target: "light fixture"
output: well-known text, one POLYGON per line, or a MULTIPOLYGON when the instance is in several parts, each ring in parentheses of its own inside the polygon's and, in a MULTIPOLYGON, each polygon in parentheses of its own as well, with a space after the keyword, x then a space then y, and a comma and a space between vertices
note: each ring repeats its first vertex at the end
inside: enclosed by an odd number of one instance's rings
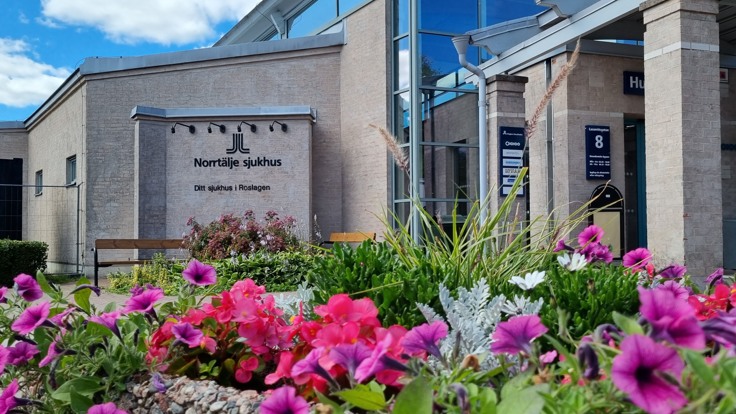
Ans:
POLYGON ((207 129, 208 131, 208 133, 212 133, 212 129, 210 125, 214 125, 218 127, 221 133, 225 133, 226 132, 226 128, 224 124, 217 124, 213 122, 210 122, 207 129))
POLYGON ((193 134, 194 134, 196 130, 194 125, 189 125, 178 122, 176 122, 171 128, 171 133, 174 134, 175 132, 175 126, 177 125, 181 125, 187 127, 190 133, 193 134))
POLYGON ((288 131, 287 130, 287 124, 279 122, 280 121, 273 121, 269 127, 269 129, 272 133, 274 130, 273 124, 278 124, 281 126, 281 130, 284 132, 288 131))
POLYGON ((241 121, 239 125, 237 126, 237 130, 238 132, 242 132, 241 127, 242 124, 245 124, 249 126, 251 131, 251 132, 255 133, 257 130, 257 126, 254 124, 249 123, 245 121, 241 121))

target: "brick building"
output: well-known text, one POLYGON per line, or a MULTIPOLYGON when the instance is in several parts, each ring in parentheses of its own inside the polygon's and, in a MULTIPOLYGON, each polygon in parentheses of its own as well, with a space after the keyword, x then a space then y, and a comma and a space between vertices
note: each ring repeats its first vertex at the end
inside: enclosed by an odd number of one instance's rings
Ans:
POLYGON ((175 238, 187 231, 186 220, 192 215, 202 222, 251 209, 260 217, 269 209, 297 217, 303 238, 311 238, 316 223, 324 234, 334 231, 382 231, 381 216, 391 210, 402 220, 409 220, 413 197, 421 198, 424 209, 447 216, 457 201, 461 216, 481 196, 491 193, 490 209, 500 201, 520 164, 530 165, 530 184, 518 201, 532 217, 553 213, 559 219, 590 199, 596 187, 609 181, 624 197, 620 212, 605 218, 610 242, 620 251, 647 245, 660 260, 685 263, 696 276, 719 266, 736 267, 729 254, 736 244, 736 201, 732 162, 736 140, 736 107, 733 77, 736 66, 736 5, 726 0, 560 0, 538 4, 531 0, 458 0, 449 8, 444 0, 264 0, 211 48, 138 57, 90 58, 26 121, 0 122, 0 184, 10 188, 0 200, 6 214, 0 230, 3 237, 43 240, 50 244, 49 263, 52 271, 89 271, 92 247, 96 238, 175 238), (551 81, 570 58, 578 38, 582 40, 578 65, 543 112, 533 137, 519 135, 551 81), (388 127, 410 157, 412 175, 397 169, 373 125, 388 127), (478 97, 481 82, 488 104, 478 97), (458 53, 465 55, 468 65, 460 66, 458 53))

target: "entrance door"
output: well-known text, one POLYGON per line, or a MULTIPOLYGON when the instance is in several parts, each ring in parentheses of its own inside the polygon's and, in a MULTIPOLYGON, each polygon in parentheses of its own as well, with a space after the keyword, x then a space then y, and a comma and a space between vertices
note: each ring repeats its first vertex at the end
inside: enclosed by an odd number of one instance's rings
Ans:
POLYGON ((624 207, 625 211, 625 232, 624 237, 625 251, 647 246, 646 219, 646 189, 644 131, 644 122, 640 120, 625 121, 624 143, 625 177, 624 207))
POLYGON ((23 159, 0 159, 0 239, 22 240, 22 186, 21 188, 22 180, 23 159), (9 186, 5 184, 14 184, 9 186))

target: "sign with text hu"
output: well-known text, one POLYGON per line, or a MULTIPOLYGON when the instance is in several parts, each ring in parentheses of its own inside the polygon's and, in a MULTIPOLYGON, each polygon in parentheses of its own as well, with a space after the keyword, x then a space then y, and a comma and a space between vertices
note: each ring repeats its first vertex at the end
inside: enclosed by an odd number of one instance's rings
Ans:
POLYGON ((644 82, 644 72, 634 72, 624 71, 623 80, 623 93, 630 95, 645 95, 644 82))
MULTIPOLYGON (((525 143, 525 132, 524 128, 499 126, 499 131, 499 186, 501 195, 505 196, 509 195, 513 185, 519 174, 520 170, 523 166, 523 159, 525 143)), ((524 190, 522 186, 515 195, 520 196, 524 196, 524 190)))
POLYGON ((610 126, 601 126, 587 125, 585 129, 586 155, 586 180, 609 180, 611 177, 611 163, 610 140, 610 126))

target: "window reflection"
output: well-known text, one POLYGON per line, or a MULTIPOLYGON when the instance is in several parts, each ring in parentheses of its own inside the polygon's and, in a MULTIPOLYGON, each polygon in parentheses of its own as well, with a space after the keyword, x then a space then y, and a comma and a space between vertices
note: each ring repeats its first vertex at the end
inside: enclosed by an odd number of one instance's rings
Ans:
POLYGON ((306 36, 312 33, 319 28, 324 25, 329 21, 337 17, 337 5, 336 0, 317 0, 298 15, 288 20, 288 37, 290 38, 306 36))
POLYGON ((419 28, 425 30, 434 30, 452 33, 461 33, 478 28, 479 21, 478 14, 478 0, 453 0, 451 3, 446 0, 418 0, 419 10, 419 28))

